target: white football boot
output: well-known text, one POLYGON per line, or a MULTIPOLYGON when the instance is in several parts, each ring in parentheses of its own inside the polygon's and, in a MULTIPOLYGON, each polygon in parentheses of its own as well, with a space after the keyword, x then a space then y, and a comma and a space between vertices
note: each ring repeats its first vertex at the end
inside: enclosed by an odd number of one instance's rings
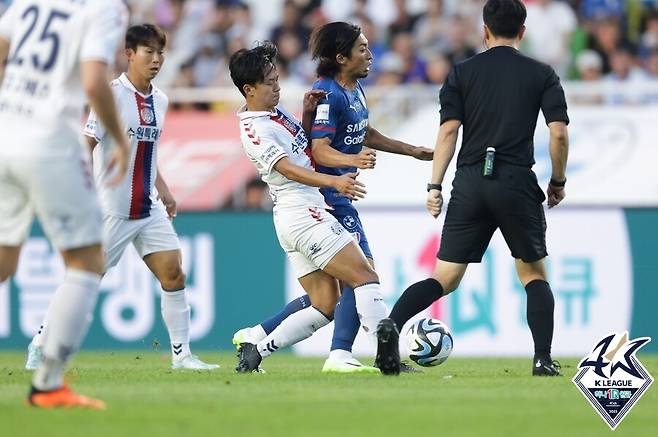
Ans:
POLYGON ((381 372, 378 368, 364 365, 352 356, 351 352, 340 350, 333 350, 325 362, 322 371, 324 373, 360 373, 377 374, 381 372))
POLYGON ((171 366, 173 370, 185 369, 192 370, 211 370, 218 369, 220 366, 217 364, 209 364, 202 361, 195 355, 190 354, 180 359, 172 360, 172 366, 171 366))

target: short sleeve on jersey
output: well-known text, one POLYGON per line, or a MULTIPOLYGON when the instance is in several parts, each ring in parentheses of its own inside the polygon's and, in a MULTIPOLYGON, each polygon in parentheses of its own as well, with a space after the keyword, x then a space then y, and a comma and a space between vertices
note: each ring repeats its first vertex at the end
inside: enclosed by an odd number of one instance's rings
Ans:
POLYGON ((440 91, 440 103, 441 107, 440 112, 440 120, 441 124, 449 120, 458 120, 463 121, 464 117, 464 106, 457 75, 457 70, 453 67, 440 91))
POLYGON ((270 174, 275 164, 281 159, 288 156, 286 152, 281 145, 278 144, 274 138, 257 136, 256 138, 252 139, 250 138, 246 145, 246 150, 249 156, 258 163, 259 168, 263 169, 265 172, 263 176, 270 174))
POLYGON ((560 83, 559 78, 552 68, 548 67, 550 69, 549 73, 541 100, 541 108, 547 124, 557 121, 562 121, 568 124, 569 122, 569 118, 567 112, 567 105, 564 91, 560 83))
POLYGON ((121 1, 111 0, 92 6, 81 48, 80 57, 80 61, 88 61, 95 60, 104 62, 108 64, 113 64, 116 51, 120 43, 124 38, 128 20, 127 10, 121 1))
POLYGON ((92 110, 89 115, 89 116, 84 128, 83 133, 85 136, 94 138, 97 142, 101 142, 101 141, 105 135, 105 129, 101 123, 98 119, 96 113, 92 110))
POLYGON ((14 23, 17 21, 15 15, 18 8, 18 4, 21 1, 14 1, 13 3, 5 12, 0 18, 0 37, 10 41, 12 36, 14 23))
POLYGON ((311 132, 311 139, 328 138, 333 141, 336 131, 336 127, 338 123, 338 116, 339 112, 338 108, 340 103, 337 95, 329 94, 322 99, 317 106, 316 113, 311 132))

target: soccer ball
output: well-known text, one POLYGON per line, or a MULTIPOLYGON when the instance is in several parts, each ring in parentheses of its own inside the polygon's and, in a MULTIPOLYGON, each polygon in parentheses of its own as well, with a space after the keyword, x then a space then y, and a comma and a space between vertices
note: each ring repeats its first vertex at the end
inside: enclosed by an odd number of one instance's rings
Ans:
POLYGON ((436 366, 447 360, 453 348, 453 338, 447 325, 439 320, 430 318, 425 318, 415 321, 406 334, 407 345, 410 353, 409 358, 416 363, 421 366, 427 367, 436 366))

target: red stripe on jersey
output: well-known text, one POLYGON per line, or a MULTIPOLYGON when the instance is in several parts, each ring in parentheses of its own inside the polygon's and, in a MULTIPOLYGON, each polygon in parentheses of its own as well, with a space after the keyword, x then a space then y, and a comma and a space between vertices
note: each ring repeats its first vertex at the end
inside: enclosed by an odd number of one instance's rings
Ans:
MULTIPOLYGON (((131 195, 129 219, 139 219, 149 216, 152 203, 150 197, 151 194, 152 162, 154 151, 154 143, 151 141, 138 141, 133 170, 133 175, 131 183, 131 195)), ((137 110, 140 126, 153 126, 157 126, 153 94, 145 98, 135 91, 134 95, 137 106, 137 110)))
POLYGON ((130 210, 129 219, 137 219, 141 218, 142 210, 142 202, 144 195, 144 165, 146 146, 145 142, 141 141, 138 144, 135 158, 134 169, 132 180, 132 188, 130 210))
POLYGON ((310 144, 308 144, 304 152, 308 157, 310 160, 311 165, 313 169, 316 169, 316 163, 313 157, 312 153, 312 149, 310 144))
POLYGON ((282 115, 270 115, 270 119, 284 127, 291 135, 296 136, 299 130, 297 126, 294 122, 286 118, 282 115))
POLYGON ((312 131, 332 132, 336 132, 336 128, 328 126, 312 126, 312 131))

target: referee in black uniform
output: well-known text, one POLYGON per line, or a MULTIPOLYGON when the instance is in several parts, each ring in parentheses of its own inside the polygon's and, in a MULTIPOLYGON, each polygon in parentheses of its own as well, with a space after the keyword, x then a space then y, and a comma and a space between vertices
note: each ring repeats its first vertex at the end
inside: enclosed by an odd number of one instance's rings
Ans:
POLYGON ((427 210, 436 218, 442 210, 442 182, 449 163, 454 155, 459 128, 463 125, 463 138, 457 161, 457 169, 443 229, 437 264, 431 277, 407 288, 394 307, 389 318, 383 320, 378 327, 378 348, 376 364, 384 374, 398 374, 400 361, 398 345, 399 330, 409 319, 458 287, 469 263, 480 262, 495 230, 500 229, 515 261, 518 275, 527 293, 527 318, 534 342, 533 375, 560 376, 559 366, 550 356, 553 331, 554 300, 544 266, 544 259, 547 255, 545 240, 546 223, 542 204, 546 199, 532 170, 534 159, 533 137, 540 108, 550 129, 550 155, 552 163, 552 176, 547 189, 548 207, 556 206, 565 197, 566 169, 568 150, 567 125, 569 121, 564 93, 558 77, 552 68, 521 54, 517 49, 525 31, 526 8, 520 0, 488 0, 483 10, 485 41, 488 50, 454 66, 440 92, 441 123, 434 155, 432 178, 428 186, 427 210))

